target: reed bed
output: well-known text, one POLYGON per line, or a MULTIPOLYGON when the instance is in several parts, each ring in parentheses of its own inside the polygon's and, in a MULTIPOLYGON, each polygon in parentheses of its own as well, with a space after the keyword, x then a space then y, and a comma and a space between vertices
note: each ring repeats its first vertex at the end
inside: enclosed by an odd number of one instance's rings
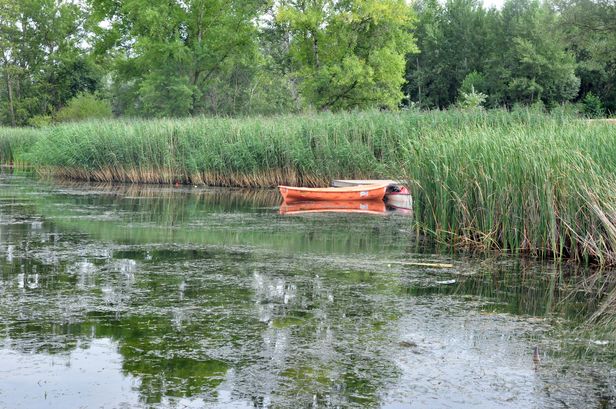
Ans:
POLYGON ((141 120, 93 122, 65 125, 47 129, 33 151, 32 159, 42 170, 68 177, 103 182, 183 183, 249 187, 275 186, 279 184, 298 184, 308 186, 328 184, 332 177, 360 178, 385 174, 385 163, 382 159, 393 149, 388 144, 399 139, 402 133, 397 126, 402 120, 399 116, 374 113, 339 114, 326 114, 307 116, 285 116, 269 118, 201 118, 178 120, 141 120), (374 123, 375 119, 387 124, 374 123))
POLYGON ((26 161, 24 158, 33 146, 42 132, 32 128, 14 128, 0 127, 0 165, 6 165, 11 164, 18 167, 26 165, 26 161))
POLYGON ((453 246, 491 249, 549 257, 598 262, 603 265, 616 265, 616 129, 610 124, 595 124, 563 118, 531 115, 526 119, 497 126, 491 121, 476 120, 460 121, 455 118, 436 124, 430 135, 407 139, 403 152, 405 173, 414 185, 415 214, 419 230, 453 246))
POLYGON ((309 186, 328 185, 333 178, 400 178, 409 181, 414 198, 416 230, 450 246, 533 254, 539 256, 616 265, 616 127, 606 122, 594 122, 527 111, 472 112, 365 112, 284 116, 261 118, 210 118, 100 121, 62 125, 42 130, 28 157, 41 171, 71 178, 103 182, 191 183, 225 186, 260 187, 287 184, 309 186))

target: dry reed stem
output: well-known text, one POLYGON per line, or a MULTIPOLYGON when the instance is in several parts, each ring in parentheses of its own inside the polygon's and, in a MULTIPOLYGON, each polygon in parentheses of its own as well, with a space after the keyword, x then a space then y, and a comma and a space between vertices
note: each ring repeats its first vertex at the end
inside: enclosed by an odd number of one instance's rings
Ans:
MULTIPOLYGON (((291 169, 271 169, 250 173, 240 173, 202 172, 189 175, 182 175, 169 169, 128 169, 121 167, 91 170, 80 168, 54 167, 41 167, 36 170, 40 175, 50 175, 71 180, 113 183, 113 182, 143 184, 172 184, 179 183, 184 184, 218 186, 223 187, 242 187, 247 188, 274 187, 280 185, 293 185, 313 187, 322 186, 328 186, 331 182, 330 177, 301 175, 291 169)), ((358 179, 370 177, 362 174, 354 177, 358 179)))

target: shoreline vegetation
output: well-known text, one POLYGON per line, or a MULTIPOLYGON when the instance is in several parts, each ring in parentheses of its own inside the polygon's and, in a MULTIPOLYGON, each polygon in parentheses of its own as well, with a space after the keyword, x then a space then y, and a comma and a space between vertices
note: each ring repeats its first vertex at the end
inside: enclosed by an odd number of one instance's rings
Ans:
POLYGON ((18 166, 31 165, 40 173, 74 179, 104 182, 209 184, 221 186, 266 187, 282 184, 309 186, 327 185, 335 178, 396 178, 408 181, 414 200, 414 219, 418 234, 424 234, 450 246, 528 254, 541 257, 596 263, 600 265, 616 265, 616 127, 607 121, 589 121, 562 115, 523 110, 514 111, 468 111, 324 113, 267 117, 89 121, 35 129, 0 128, 0 162, 18 166))

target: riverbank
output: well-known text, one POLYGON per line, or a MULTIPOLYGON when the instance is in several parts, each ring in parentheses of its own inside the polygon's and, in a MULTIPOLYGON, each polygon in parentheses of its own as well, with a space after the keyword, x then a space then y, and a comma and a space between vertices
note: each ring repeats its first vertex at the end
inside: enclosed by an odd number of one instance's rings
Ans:
POLYGON ((19 130, 12 136, 5 128, 0 135, 3 157, 21 163, 31 163, 40 172, 68 178, 106 182, 207 184, 222 186, 264 187, 285 184, 309 186, 328 185, 332 179, 397 178, 411 181, 417 234, 428 235, 449 246, 530 254, 541 257, 595 262, 603 265, 616 264, 616 128, 612 124, 523 111, 517 112, 469 112, 390 113, 374 112, 285 116, 262 118, 197 118, 177 120, 124 120, 78 123, 46 128, 39 131, 19 130))

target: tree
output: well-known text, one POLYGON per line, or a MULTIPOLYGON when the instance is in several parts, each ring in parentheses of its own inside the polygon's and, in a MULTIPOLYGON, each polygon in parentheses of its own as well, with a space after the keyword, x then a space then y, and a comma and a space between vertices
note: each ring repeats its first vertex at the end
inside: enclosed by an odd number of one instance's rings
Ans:
POLYGON ((435 107, 444 108, 454 103, 458 96, 458 91, 464 78, 472 71, 482 71, 490 49, 486 27, 488 14, 477 0, 448 0, 443 7, 437 0, 424 0, 415 5, 419 18, 417 34, 421 54, 409 57, 407 76, 407 93, 422 106, 430 108, 435 107))
POLYGON ((207 0, 192 0, 184 2, 129 0, 118 3, 112 0, 92 0, 93 13, 91 22, 97 38, 96 54, 110 56, 114 62, 115 102, 115 110, 121 113, 134 113, 150 116, 182 116, 206 113, 239 113, 256 74, 253 64, 260 59, 257 38, 257 27, 253 22, 263 11, 266 5, 264 0, 239 1, 207 0), (102 21, 112 21, 108 27, 100 26, 102 21))
POLYGON ((307 103, 320 110, 377 107, 396 108, 402 99, 401 87, 404 81, 405 55, 416 51, 415 40, 411 33, 414 17, 411 8, 402 0, 284 0, 277 10, 276 21, 288 31, 290 39, 290 56, 294 75, 299 82, 302 95, 307 103))
POLYGON ((530 104, 540 100, 549 105, 568 101, 577 96, 580 80, 575 75, 575 57, 567 51, 559 27, 557 16, 546 4, 542 4, 535 0, 508 0, 503 7, 503 32, 510 41, 510 46, 506 48, 503 62, 507 70, 499 85, 503 88, 504 103, 508 105, 518 102, 530 104))
POLYGON ((407 64, 408 95, 426 107, 447 107, 455 102, 461 86, 467 94, 471 85, 488 96, 487 107, 510 106, 516 103, 531 104, 539 100, 549 106, 571 100, 578 95, 580 80, 575 74, 576 65, 574 55, 567 50, 567 44, 560 28, 559 15, 547 4, 532 0, 508 0, 501 11, 495 9, 485 10, 479 2, 474 0, 449 0, 442 6, 435 0, 424 0, 415 5, 419 15, 418 34, 421 55, 410 58, 407 64))
POLYGON ((580 97, 591 92, 603 101, 607 110, 616 113, 616 2, 612 0, 558 0, 557 4, 562 17, 562 26, 570 49, 575 53, 577 64, 576 74, 581 78, 580 97))
POLYGON ((461 89, 460 92, 460 97, 458 101, 458 106, 462 109, 469 110, 478 109, 482 109, 485 102, 488 96, 484 94, 475 90, 474 86, 471 85, 470 91, 466 92, 461 89))
POLYGON ((84 56, 83 41, 85 37, 83 22, 84 11, 78 3, 65 1, 41 0, 26 0, 15 2, 0 0, 0 71, 1 121, 6 124, 14 125, 25 125, 32 116, 39 115, 45 116, 55 112, 74 96, 83 91, 93 91, 99 86, 100 72, 93 62, 84 56))

